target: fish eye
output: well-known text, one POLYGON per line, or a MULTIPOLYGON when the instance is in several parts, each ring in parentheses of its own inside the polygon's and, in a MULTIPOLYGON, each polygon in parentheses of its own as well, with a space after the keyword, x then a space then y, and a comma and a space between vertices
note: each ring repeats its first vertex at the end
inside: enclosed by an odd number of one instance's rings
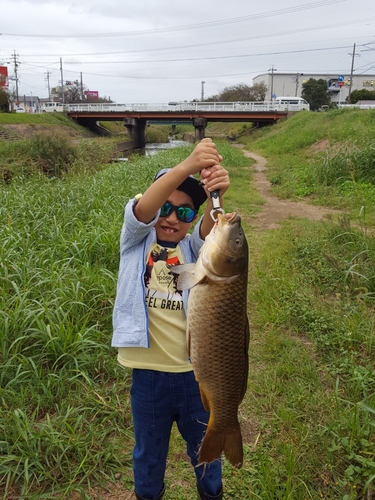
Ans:
POLYGON ((242 240, 239 238, 238 237, 235 241, 235 242, 237 245, 241 245, 242 244, 242 240))

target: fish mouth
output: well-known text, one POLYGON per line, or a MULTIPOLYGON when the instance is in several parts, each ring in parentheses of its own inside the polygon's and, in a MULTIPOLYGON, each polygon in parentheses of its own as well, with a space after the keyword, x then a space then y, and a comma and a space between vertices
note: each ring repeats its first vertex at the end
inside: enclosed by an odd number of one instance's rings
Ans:
POLYGON ((219 227, 229 226, 242 223, 241 222, 241 220, 240 216, 235 212, 231 212, 233 213, 225 213, 223 214, 219 213, 216 221, 213 227, 213 231, 212 232, 214 240, 216 237, 217 232, 219 229, 219 227))
POLYGON ((218 214, 218 220, 225 224, 226 223, 231 223, 239 221, 240 222, 241 221, 240 216, 235 212, 231 212, 233 213, 218 214))

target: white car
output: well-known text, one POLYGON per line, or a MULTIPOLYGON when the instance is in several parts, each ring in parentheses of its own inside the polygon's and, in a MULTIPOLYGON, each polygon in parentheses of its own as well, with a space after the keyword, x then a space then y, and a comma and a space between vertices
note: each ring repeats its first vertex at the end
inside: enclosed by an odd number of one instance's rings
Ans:
POLYGON ((26 112, 25 108, 21 107, 18 108, 14 111, 17 113, 24 113, 26 112))

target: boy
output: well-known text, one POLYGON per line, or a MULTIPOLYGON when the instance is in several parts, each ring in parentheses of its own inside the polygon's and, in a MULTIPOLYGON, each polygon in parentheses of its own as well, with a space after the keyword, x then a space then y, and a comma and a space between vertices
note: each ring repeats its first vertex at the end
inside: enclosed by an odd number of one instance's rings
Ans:
POLYGON ((136 500, 160 500, 165 492, 164 477, 171 429, 174 421, 187 444, 187 452, 195 471, 199 496, 204 500, 223 499, 220 460, 197 468, 197 453, 207 425, 209 415, 203 408, 199 391, 186 350, 186 312, 188 291, 177 291, 175 276, 169 271, 170 265, 196 262, 200 248, 214 224, 210 214, 212 207, 209 192, 219 190, 221 207, 223 203, 222 196, 229 186, 229 173, 219 164, 222 160, 214 143, 206 139, 198 144, 189 157, 172 169, 163 169, 156 174, 154 181, 143 195, 129 201, 125 209, 125 218, 120 241, 120 264, 117 291, 113 317, 114 327, 112 346, 118 347, 118 360, 121 365, 132 368, 131 402, 135 439, 133 454, 133 467, 136 500), (188 233, 198 215, 199 207, 208 199, 205 213, 192 232, 188 233), (201 183, 192 176, 200 172, 201 183))

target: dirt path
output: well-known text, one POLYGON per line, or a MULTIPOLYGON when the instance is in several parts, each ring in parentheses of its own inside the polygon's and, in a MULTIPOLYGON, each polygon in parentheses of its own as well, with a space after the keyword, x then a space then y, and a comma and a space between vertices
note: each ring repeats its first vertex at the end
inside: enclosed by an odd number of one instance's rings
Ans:
MULTIPOLYGON (((267 162, 265 158, 249 151, 243 150, 244 155, 257 161, 253 167, 255 171, 254 180, 256 188, 265 200, 265 202, 260 213, 256 215, 252 222, 257 230, 265 230, 279 228, 279 222, 290 217, 306 218, 312 220, 321 220, 332 214, 340 214, 340 211, 311 205, 304 202, 295 202, 281 199, 271 194, 271 184, 264 173, 266 169, 267 162)), ((242 148, 244 146, 240 145, 238 147, 242 148)))

